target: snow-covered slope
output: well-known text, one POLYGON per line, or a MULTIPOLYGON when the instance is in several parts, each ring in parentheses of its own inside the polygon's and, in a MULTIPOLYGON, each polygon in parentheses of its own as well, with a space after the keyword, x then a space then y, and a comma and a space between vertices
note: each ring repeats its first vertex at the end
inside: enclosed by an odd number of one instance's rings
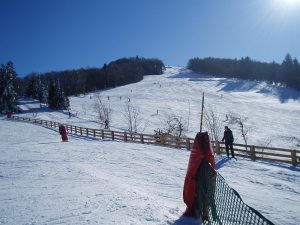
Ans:
MULTIPOLYGON (((70 142, 62 143, 57 131, 30 124, 13 121, 7 121, 1 116, 0 124, 0 224, 96 224, 111 225, 166 224, 179 225, 200 224, 197 220, 182 220, 181 215, 185 208, 182 198, 183 183, 189 156, 189 152, 155 146, 110 141, 106 140, 102 141, 74 135, 69 136, 70 142)), ((227 125, 226 114, 233 113, 248 117, 246 125, 252 128, 249 132, 249 142, 257 145, 270 143, 274 146, 292 148, 296 146, 290 137, 299 138, 300 110, 299 92, 260 82, 249 82, 232 79, 224 79, 198 75, 182 68, 169 67, 162 76, 147 76, 141 82, 103 91, 102 96, 112 109, 112 129, 123 130, 127 127, 122 113, 126 102, 130 97, 130 102, 139 108, 142 119, 142 132, 153 133, 153 129, 162 128, 166 116, 173 113, 182 116, 189 126, 186 135, 193 137, 199 129, 199 117, 202 91, 206 92, 205 105, 207 110, 211 106, 223 121, 223 125, 227 125)), ((276 224, 294 225, 300 223, 300 170, 285 164, 272 164, 264 162, 253 162, 241 158, 220 165, 219 171, 229 184, 238 191, 246 203, 255 208, 276 224)), ((20 116, 34 117, 87 127, 99 128, 93 107, 96 93, 91 93, 84 96, 71 97, 71 110, 74 116, 69 119, 66 111, 55 112, 46 108, 39 109, 38 102, 31 100, 22 101, 20 106, 25 110, 20 116)), ((237 142, 242 142, 238 128, 231 125, 237 142)))
MULTIPOLYGON (((183 183, 186 171, 189 155, 187 151, 161 147, 157 146, 98 140, 74 135, 69 136, 70 141, 66 143, 62 142, 57 131, 31 124, 13 121, 7 121, 2 117, 0 121, 0 216, 0 224, 12 225, 19 224, 74 224, 132 225, 149 224, 157 225, 161 224, 184 225, 199 224, 198 220, 188 220, 180 218, 185 208, 182 198, 183 183)), ((239 159, 221 165, 219 171, 229 184, 239 192, 246 203, 255 208, 277 225, 291 225, 300 224, 300 183, 299 168, 293 168, 283 164, 270 164, 262 162, 254 162, 243 159, 239 159)))
MULTIPOLYGON (((146 76, 143 81, 137 83, 111 89, 102 92, 103 101, 108 104, 112 110, 112 117, 111 128, 123 130, 127 128, 123 114, 126 102, 130 99, 131 104, 140 110, 141 121, 140 132, 152 134, 154 129, 163 128, 168 115, 174 114, 183 119, 187 127, 186 136, 193 137, 199 129, 199 122, 202 92, 205 92, 205 110, 212 109, 222 122, 222 126, 228 125, 232 128, 235 138, 235 143, 243 143, 243 141, 240 130, 238 126, 229 124, 226 115, 233 114, 248 118, 244 123, 248 131, 248 144, 288 148, 300 148, 300 134, 299 130, 300 124, 300 92, 290 89, 276 86, 262 82, 247 81, 232 79, 215 78, 210 76, 203 76, 192 72, 183 68, 175 67, 168 67, 164 74, 159 76, 146 76)), ((91 93, 84 96, 70 98, 71 104, 71 110, 75 117, 68 119, 68 114, 65 112, 50 112, 46 109, 36 115, 32 109, 33 105, 24 113, 40 118, 93 128, 101 128, 97 121, 97 115, 94 109, 95 93, 91 93)), ((28 106, 28 102, 22 107, 28 106)))

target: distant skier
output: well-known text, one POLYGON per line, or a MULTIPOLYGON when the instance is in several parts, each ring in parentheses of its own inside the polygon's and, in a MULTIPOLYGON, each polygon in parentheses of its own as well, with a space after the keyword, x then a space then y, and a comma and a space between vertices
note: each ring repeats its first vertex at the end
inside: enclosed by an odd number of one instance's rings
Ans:
POLYGON ((229 157, 229 147, 231 151, 231 153, 232 158, 235 158, 234 153, 233 147, 233 143, 234 139, 232 131, 227 127, 229 126, 225 126, 224 137, 223 135, 222 141, 226 140, 225 141, 225 142, 227 157, 229 157))

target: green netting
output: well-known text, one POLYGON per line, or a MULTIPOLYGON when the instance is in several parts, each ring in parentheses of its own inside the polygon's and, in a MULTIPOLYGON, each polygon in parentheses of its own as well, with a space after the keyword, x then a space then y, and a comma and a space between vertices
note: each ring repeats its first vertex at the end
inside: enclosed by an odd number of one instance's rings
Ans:
POLYGON ((195 206, 197 216, 201 217, 205 220, 204 224, 219 225, 275 225, 267 219, 261 214, 256 210, 250 207, 244 203, 238 193, 234 189, 230 188, 223 177, 219 173, 212 169, 207 161, 203 161, 197 173, 197 186, 195 206))

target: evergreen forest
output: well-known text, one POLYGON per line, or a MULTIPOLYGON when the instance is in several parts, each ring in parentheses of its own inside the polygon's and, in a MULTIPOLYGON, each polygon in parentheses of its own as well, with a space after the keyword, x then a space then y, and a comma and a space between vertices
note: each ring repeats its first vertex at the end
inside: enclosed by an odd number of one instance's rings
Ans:
POLYGON ((281 64, 273 62, 269 63, 255 61, 247 57, 239 59, 230 59, 212 58, 210 57, 201 59, 197 58, 189 59, 187 67, 194 72, 212 75, 218 77, 236 78, 248 80, 253 80, 268 81, 274 83, 283 85, 300 90, 300 66, 298 60, 294 58, 288 53, 281 64))

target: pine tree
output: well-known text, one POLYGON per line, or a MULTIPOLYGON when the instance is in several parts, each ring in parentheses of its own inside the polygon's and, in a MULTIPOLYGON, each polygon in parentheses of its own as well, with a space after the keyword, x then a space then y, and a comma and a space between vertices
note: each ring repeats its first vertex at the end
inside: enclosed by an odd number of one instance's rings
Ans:
POLYGON ((45 84, 41 81, 41 77, 40 76, 37 78, 36 87, 36 92, 37 98, 40 102, 40 105, 47 102, 47 90, 45 84))
POLYGON ((56 95, 56 89, 55 82, 53 81, 51 81, 48 88, 48 95, 47 99, 48 107, 54 109, 58 108, 57 107, 56 102, 57 102, 56 95))
POLYGON ((297 59, 295 58, 294 57, 293 64, 293 71, 292 86, 298 89, 300 89, 300 65, 297 59))
POLYGON ((60 85, 59 79, 55 81, 51 81, 48 90, 48 104, 49 108, 56 109, 56 110, 63 109, 69 109, 70 106, 68 97, 65 94, 60 85))
POLYGON ((32 75, 29 79, 26 90, 26 97, 33 98, 33 99, 37 99, 37 88, 38 84, 37 83, 37 79, 35 75, 32 75))
POLYGON ((13 64, 10 60, 6 65, 1 64, 0 73, 0 112, 4 112, 15 111, 16 107, 17 94, 16 91, 16 79, 17 75, 14 68, 13 64))
POLYGON ((291 83, 291 81, 293 77, 293 62, 292 58, 290 54, 287 54, 281 65, 282 71, 282 78, 281 78, 283 82, 285 82, 287 84, 291 83))

